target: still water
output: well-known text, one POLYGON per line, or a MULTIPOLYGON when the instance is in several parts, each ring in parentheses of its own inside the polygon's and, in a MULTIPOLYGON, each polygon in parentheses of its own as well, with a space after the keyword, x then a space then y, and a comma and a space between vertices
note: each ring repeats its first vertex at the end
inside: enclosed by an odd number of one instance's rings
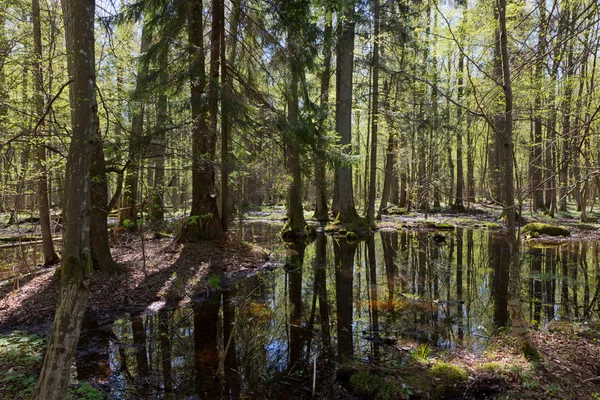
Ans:
MULTIPOLYGON (((508 243, 501 233, 493 231, 458 229, 452 232, 378 232, 362 242, 351 243, 320 234, 308 245, 283 244, 278 238, 279 224, 247 223, 236 227, 237 235, 244 240, 256 242, 271 251, 274 259, 281 267, 238 282, 227 289, 215 291, 185 307, 104 320, 97 318, 85 322, 76 362, 77 378, 94 380, 115 398, 311 398, 315 378, 315 392, 325 398, 333 397, 336 367, 345 362, 403 364, 411 350, 426 342, 436 352, 460 348, 476 352, 482 351, 490 337, 507 323, 508 243)), ((557 318, 596 319, 599 313, 600 273, 597 242, 569 242, 559 246, 522 248, 522 303, 524 315, 535 325, 542 326, 557 318)))

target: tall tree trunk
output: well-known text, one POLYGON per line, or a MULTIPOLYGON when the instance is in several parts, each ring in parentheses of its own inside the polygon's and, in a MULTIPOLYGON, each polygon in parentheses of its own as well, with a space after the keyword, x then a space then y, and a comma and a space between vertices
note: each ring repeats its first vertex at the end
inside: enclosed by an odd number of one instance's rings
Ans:
MULTIPOLYGON (((139 61, 136 80, 136 86, 132 103, 132 123, 128 154, 130 164, 126 174, 122 206, 119 216, 119 224, 127 227, 131 229, 136 229, 138 216, 137 211, 138 178, 140 165, 144 151, 144 125, 145 103, 142 97, 143 87, 147 78, 148 72, 148 63, 144 61, 139 61)), ((151 34, 146 23, 142 28, 140 54, 145 54, 149 49, 151 42, 151 34)))
POLYGON ((542 183, 543 167, 542 130, 542 84, 544 76, 543 67, 544 69, 544 60, 546 49, 546 30, 545 1, 541 0, 537 3, 540 14, 540 21, 538 39, 538 61, 535 66, 535 78, 536 96, 534 102, 534 127, 533 158, 531 180, 531 187, 533 198, 533 207, 534 211, 545 210, 544 200, 543 181, 542 183))
MULTIPOLYGON (((396 183, 396 205, 398 196, 397 185, 397 176, 395 172, 397 156, 397 138, 398 134, 397 129, 394 125, 391 117, 387 117, 389 135, 384 170, 384 181, 381 200, 376 219, 381 219, 382 212, 386 209, 390 197, 390 193, 393 189, 394 183, 396 183)), ((385 99, 385 109, 390 110, 388 99, 389 97, 390 85, 386 82, 384 83, 385 99)), ((392 198, 395 196, 392 193, 392 198)), ((398 99, 396 95, 395 100, 398 99)))
POLYGON ((513 142, 513 97, 508 50, 508 41, 506 23, 506 0, 498 0, 499 38, 499 46, 501 51, 503 86, 505 105, 504 115, 499 116, 503 119, 503 130, 496 132, 496 136, 501 137, 503 144, 503 181, 505 200, 506 225, 508 234, 510 265, 509 299, 508 306, 512 324, 512 328, 519 342, 524 356, 539 360, 540 355, 523 321, 520 298, 521 292, 521 287, 519 247, 516 224, 517 211, 515 205, 514 197, 513 142))
POLYGON ((65 0, 61 2, 65 24, 66 51, 69 75, 73 81, 70 88, 70 98, 72 137, 67 158, 65 182, 64 203, 63 261, 61 267, 61 285, 58 303, 48 346, 40 374, 32 395, 32 399, 56 400, 65 398, 74 356, 87 303, 92 276, 92 268, 89 237, 90 221, 90 201, 89 176, 94 137, 97 131, 97 105, 95 97, 95 79, 94 2, 90 0, 65 0))
POLYGON ((165 191, 165 163, 166 141, 166 133, 168 121, 168 99, 166 89, 168 82, 167 72, 168 70, 168 45, 159 53, 159 81, 156 117, 156 125, 155 134, 153 139, 154 143, 154 183, 152 193, 150 212, 150 217, 153 223, 153 230, 160 230, 164 222, 164 213, 165 203, 164 199, 165 191))
POLYGON ((374 40, 372 62, 372 68, 373 72, 372 81, 372 99, 371 120, 372 124, 370 150, 371 154, 370 159, 369 192, 367 216, 369 226, 374 227, 375 211, 376 181, 377 159, 377 140, 379 116, 379 43, 380 39, 379 35, 380 27, 379 23, 380 7, 379 0, 374 0, 374 40))
MULTIPOLYGON (((227 232, 229 227, 231 201, 229 195, 229 173, 232 167, 229 151, 229 143, 231 134, 230 127, 230 112, 233 99, 233 80, 228 70, 236 65, 237 45, 240 20, 241 20, 241 4, 242 0, 232 0, 232 6, 230 26, 230 34, 228 44, 229 57, 227 61, 226 52, 226 48, 227 40, 225 30, 225 17, 222 15, 223 22, 221 32, 222 36, 221 57, 221 78, 223 94, 221 105, 221 123, 222 127, 221 144, 222 163, 221 180, 221 220, 223 231, 227 232)), ((222 4, 222 13, 224 13, 224 4, 222 4)))
POLYGON ((40 225, 42 237, 42 243, 44 258, 44 265, 51 265, 56 263, 59 259, 54 247, 50 222, 50 206, 48 196, 48 180, 46 166, 46 149, 43 142, 45 141, 44 135, 45 121, 43 116, 44 112, 43 79, 42 58, 43 60, 40 9, 39 0, 32 0, 32 13, 33 27, 34 49, 34 59, 33 66, 34 72, 36 115, 39 120, 37 124, 38 127, 35 134, 38 143, 37 148, 37 161, 39 172, 38 198, 40 218, 40 225))
POLYGON ((206 120, 206 107, 203 98, 206 87, 206 79, 204 55, 203 24, 202 14, 203 10, 202 1, 188 3, 188 38, 191 49, 191 103, 193 124, 192 131, 192 204, 190 218, 183 231, 180 240, 185 241, 196 241, 204 239, 213 239, 222 233, 221 221, 216 198, 214 158, 215 154, 218 99, 218 88, 214 79, 218 79, 219 53, 219 39, 218 35, 219 23, 219 6, 216 1, 213 8, 213 31, 211 35, 211 57, 210 68, 211 80, 208 91, 208 108, 210 124, 206 120))
MULTIPOLYGON (((456 144, 456 192, 453 208, 460 211, 464 211, 464 205, 463 201, 464 191, 463 152, 463 133, 465 125, 463 119, 463 109, 459 106, 457 109, 456 144)), ((459 54, 457 89, 457 99, 459 104, 462 103, 464 92, 464 54, 459 54)), ((466 23, 466 15, 467 11, 466 4, 463 8, 463 24, 466 23)), ((461 46, 464 46, 464 34, 461 34, 461 46)))
MULTIPOLYGON (((318 221, 329 221, 326 190, 326 172, 324 143, 323 132, 319 130, 317 140, 317 150, 314 156, 315 199, 315 209, 314 218, 318 221)), ((332 26, 332 13, 328 9, 326 17, 326 22, 324 31, 323 68, 320 84, 320 106, 323 111, 328 109, 331 74, 333 29, 332 26)))
MULTIPOLYGON (((339 137, 339 142, 346 154, 351 154, 352 119, 354 46, 355 26, 354 15, 355 1, 350 1, 344 14, 344 20, 339 41, 339 53, 337 64, 339 82, 337 99, 339 103, 336 117, 336 121, 339 137)), ((353 195, 352 166, 338 164, 336 170, 339 201, 339 208, 338 221, 345 223, 353 223, 358 222, 360 218, 357 214, 353 195)))
POLYGON ((288 189, 287 208, 287 222, 283 232, 286 239, 292 239, 304 236, 306 234, 304 214, 302 203, 302 182, 300 148, 299 139, 295 134, 299 116, 298 89, 300 74, 300 69, 298 53, 300 50, 295 41, 294 34, 290 32, 288 35, 288 49, 291 53, 289 56, 289 64, 291 79, 287 96, 288 120, 288 125, 292 130, 287 133, 288 137, 286 141, 287 168, 291 178, 288 189))
MULTIPOLYGON (((108 230, 107 219, 109 210, 108 207, 108 185, 106 171, 106 164, 104 154, 103 141, 98 128, 94 136, 92 158, 90 170, 90 184, 91 212, 90 239, 93 267, 101 271, 109 273, 116 273, 121 272, 121 268, 119 264, 114 261, 111 254, 108 239, 108 230)), ((97 120, 95 125, 98 126, 97 120)))

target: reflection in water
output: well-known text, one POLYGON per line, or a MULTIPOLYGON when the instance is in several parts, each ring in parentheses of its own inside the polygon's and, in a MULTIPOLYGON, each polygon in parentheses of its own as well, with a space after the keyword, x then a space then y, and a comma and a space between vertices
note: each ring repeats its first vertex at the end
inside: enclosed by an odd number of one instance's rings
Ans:
MULTIPOLYGON (((94 325, 90 322, 84 330, 76 363, 78 375, 82 378, 94 377, 110 386, 111 395, 118 398, 189 398, 310 397, 312 377, 316 371, 317 391, 328 398, 336 364, 353 359, 369 362, 402 358, 404 353, 396 348, 412 348, 428 342, 432 348, 462 348, 479 352, 485 347, 488 336, 507 323, 508 258, 506 237, 496 233, 463 229, 436 235, 426 232, 380 232, 363 242, 349 243, 343 237, 330 240, 320 233, 311 244, 283 244, 272 237, 276 229, 247 225, 243 232, 269 247, 284 267, 239 282, 225 291, 212 293, 208 299, 181 308, 134 316, 126 315, 112 324, 94 325)), ((569 243, 561 246, 523 249, 523 312, 536 324, 543 325, 560 316, 597 318, 599 313, 597 299, 600 292, 600 267, 597 243, 569 243)))

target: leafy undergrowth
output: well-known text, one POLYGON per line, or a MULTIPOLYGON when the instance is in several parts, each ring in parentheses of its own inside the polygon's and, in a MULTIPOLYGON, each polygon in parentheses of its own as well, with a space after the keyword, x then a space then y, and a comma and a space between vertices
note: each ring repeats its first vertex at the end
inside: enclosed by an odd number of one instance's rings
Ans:
POLYGON ((366 366, 362 364, 349 364, 340 369, 338 378, 352 396, 364 399, 600 399, 600 325, 559 322, 554 321, 543 331, 531 333, 543 356, 541 362, 530 362, 517 352, 518 347, 514 336, 506 335, 493 338, 486 351, 479 355, 465 351, 457 350, 432 357, 418 349, 413 351, 412 357, 405 357, 403 361, 387 365, 366 366))
MULTIPOLYGON (((31 395, 40 370, 47 341, 35 335, 22 331, 15 331, 10 334, 0 336, 0 399, 27 399, 31 395)), ((68 389, 67 399, 101 400, 105 398, 104 394, 88 382, 73 382, 68 389)))

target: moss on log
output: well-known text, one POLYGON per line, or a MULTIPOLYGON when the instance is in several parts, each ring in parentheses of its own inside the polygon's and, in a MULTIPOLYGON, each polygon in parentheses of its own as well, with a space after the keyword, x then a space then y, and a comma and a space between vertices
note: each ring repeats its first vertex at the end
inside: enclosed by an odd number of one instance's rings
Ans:
POLYGON ((522 228, 522 233, 527 233, 531 236, 545 235, 550 236, 570 236, 570 232, 567 228, 543 223, 529 223, 522 228))

